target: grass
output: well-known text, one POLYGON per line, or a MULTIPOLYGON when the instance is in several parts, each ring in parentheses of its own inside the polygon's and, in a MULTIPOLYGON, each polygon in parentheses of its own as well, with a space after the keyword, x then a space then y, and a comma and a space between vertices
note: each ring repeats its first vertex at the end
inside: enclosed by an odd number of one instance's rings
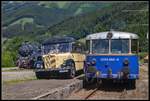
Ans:
POLYGON ((62 2, 57 2, 58 7, 60 8, 64 8, 68 2, 69 1, 60 1, 62 2))
POLYGON ((142 64, 144 63, 144 59, 148 54, 148 52, 141 52, 138 54, 140 61, 139 59, 141 65, 142 64))
POLYGON ((78 8, 76 12, 73 14, 76 15, 83 13, 82 12, 82 8, 78 8))
POLYGON ((7 66, 9 67, 1 67, 4 68, 15 68, 11 66, 7 66))
POLYGON ((137 54, 142 58, 143 58, 148 55, 148 52, 141 52, 137 54))
POLYGON ((140 61, 140 64, 142 64, 144 63, 144 59, 140 59, 139 63, 140 61))
POLYGON ((20 79, 7 81, 3 81, 3 84, 14 84, 21 83, 33 80, 37 80, 37 78, 35 77, 31 78, 25 78, 21 80, 20 79))
POLYGON ((10 70, 2 70, 2 72, 10 72, 23 71, 33 71, 33 69, 12 69, 10 70))

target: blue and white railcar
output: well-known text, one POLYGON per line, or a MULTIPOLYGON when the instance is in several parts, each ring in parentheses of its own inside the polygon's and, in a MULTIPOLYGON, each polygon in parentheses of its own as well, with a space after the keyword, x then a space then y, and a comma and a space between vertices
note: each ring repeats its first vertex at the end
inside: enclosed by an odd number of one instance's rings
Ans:
POLYGON ((88 50, 88 54, 86 55, 85 66, 84 64, 84 69, 86 80, 86 81, 90 81, 92 78, 105 79, 114 79, 123 80, 127 81, 128 80, 135 84, 135 80, 139 78, 139 73, 138 54, 137 56, 138 50, 138 38, 137 34, 126 32, 113 31, 109 31, 107 32, 102 32, 89 35, 86 38, 86 42, 88 50))

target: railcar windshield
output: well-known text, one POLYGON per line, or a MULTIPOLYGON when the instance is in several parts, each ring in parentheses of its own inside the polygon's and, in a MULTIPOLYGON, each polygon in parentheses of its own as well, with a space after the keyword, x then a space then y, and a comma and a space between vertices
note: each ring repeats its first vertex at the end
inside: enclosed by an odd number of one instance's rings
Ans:
POLYGON ((92 40, 92 53, 97 53, 102 54, 109 53, 109 40, 107 39, 102 39, 98 40, 92 40))
POLYGON ((124 53, 128 53, 129 51, 129 40, 127 39, 112 39, 111 42, 111 53, 118 54, 124 53))
POLYGON ((44 46, 44 54, 51 53, 59 53, 70 52, 71 49, 69 48, 71 48, 70 43, 58 43, 56 44, 49 44, 44 46))
POLYGON ((109 40, 107 39, 98 39, 96 40, 92 40, 92 53, 95 54, 93 53, 102 54, 108 54, 109 52, 109 46, 110 48, 110 53, 115 54, 129 53, 129 39, 112 39, 110 44, 109 45, 109 40))

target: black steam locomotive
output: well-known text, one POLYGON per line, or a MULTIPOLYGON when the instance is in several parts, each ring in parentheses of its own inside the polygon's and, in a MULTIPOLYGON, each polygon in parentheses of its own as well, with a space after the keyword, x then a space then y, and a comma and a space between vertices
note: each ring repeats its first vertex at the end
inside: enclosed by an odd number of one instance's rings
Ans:
POLYGON ((40 45, 33 43, 31 43, 27 41, 23 42, 18 51, 18 58, 16 64, 19 68, 25 68, 30 69, 31 68, 35 68, 34 63, 35 65, 35 62, 40 55, 41 57, 41 50, 40 45))

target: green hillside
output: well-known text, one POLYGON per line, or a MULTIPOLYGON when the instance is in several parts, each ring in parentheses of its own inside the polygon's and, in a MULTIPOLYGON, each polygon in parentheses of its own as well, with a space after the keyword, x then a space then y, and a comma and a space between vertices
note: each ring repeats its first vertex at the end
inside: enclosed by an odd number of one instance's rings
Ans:
MULTIPOLYGON (((6 28, 4 29, 3 30, 2 28, 4 37, 12 37, 16 35, 25 34, 29 33, 27 34, 37 33, 36 29, 37 30, 39 30, 39 25, 44 27, 40 27, 40 30, 44 30, 47 27, 49 27, 62 21, 70 17, 71 17, 89 12, 94 11, 97 9, 99 9, 105 7, 105 5, 107 6, 109 5, 99 3, 95 4, 80 2, 82 3, 66 2, 64 1, 60 2, 44 1, 38 2, 40 1, 34 2, 34 1, 29 3, 26 1, 22 2, 14 1, 14 3, 9 3, 5 1, 6 3, 7 4, 3 3, 2 8, 3 6, 2 13, 2 26, 6 28), (26 29, 22 30, 22 29, 25 25, 20 22, 21 19, 24 19, 25 17, 26 21, 26 22, 30 22, 30 19, 33 19, 34 22, 33 23, 29 23, 30 27, 29 26, 30 31, 29 31, 26 29), (16 31, 16 29, 17 27, 18 31, 16 31), (27 21, 28 18, 29 21, 27 21), (13 26, 10 26, 11 25, 13 26)), ((28 23, 27 24, 28 26, 28 23)))
MULTIPOLYGON (((48 12, 50 8, 48 7, 42 7, 38 9, 41 13, 42 14, 36 14, 38 15, 45 19, 38 21, 39 17, 35 17, 33 21, 27 21, 27 19, 24 19, 24 16, 11 22, 10 20, 14 18, 7 19, 6 22, 10 22, 12 23, 13 22, 13 26, 9 26, 5 27, 8 29, 3 30, 3 35, 6 36, 10 36, 8 37, 10 38, 6 37, 6 39, 3 43, 3 47, 6 47, 1 51, 3 52, 2 61, 2 66, 6 66, 6 64, 10 63, 9 66, 14 66, 16 61, 17 53, 18 48, 23 41, 39 42, 40 43, 48 38, 52 36, 58 35, 63 36, 72 36, 76 38, 77 39, 81 39, 82 37, 82 41, 84 41, 84 37, 89 34, 91 34, 97 32, 107 31, 111 29, 113 29, 117 31, 123 31, 135 33, 139 35, 140 47, 141 51, 143 52, 147 52, 148 50, 148 40, 146 39, 146 35, 148 32, 149 28, 148 24, 149 20, 148 3, 149 2, 132 2, 134 3, 128 2, 130 3, 113 3, 115 4, 103 3, 106 4, 103 9, 95 9, 95 8, 99 6, 94 5, 94 8, 91 3, 92 8, 96 10, 91 11, 87 4, 83 5, 81 5, 77 4, 73 6, 73 4, 67 4, 67 7, 73 7, 70 9, 68 9, 68 12, 75 12, 71 14, 77 15, 75 16, 71 16, 64 19, 62 19, 57 22, 54 21, 52 25, 48 26, 43 22, 45 22, 49 25, 48 20, 44 20, 51 15, 45 13, 40 9, 47 9, 47 13, 48 12), (87 6, 87 8, 89 12, 85 10, 84 6, 87 6), (22 30, 22 25, 24 26, 24 30, 22 30), (79 12, 86 12, 86 13, 79 14, 81 13, 79 12), (24 20, 22 21, 18 20, 23 19, 24 20), (83 8, 82 10, 80 9, 83 8), (17 23, 15 22, 18 21, 17 23)), ((56 5, 53 7, 54 13, 55 11, 55 16, 51 17, 52 19, 56 18, 61 14, 56 14, 58 13, 56 9, 55 10, 54 9, 55 7, 59 7, 59 9, 65 7, 65 2, 64 4, 60 6, 56 5)), ((30 14, 35 15, 32 13, 36 12, 36 10, 32 11, 30 7, 29 9, 33 12, 31 13, 24 10, 24 15, 26 11, 27 12, 26 14, 30 14)), ((15 16, 20 16, 19 12, 22 12, 20 11, 16 12, 18 13, 14 13, 15 16)), ((40 5, 44 6, 46 5, 41 4, 40 5)), ((29 17, 33 18, 32 16, 29 17)))
MULTIPOLYGON (((87 34, 91 34, 97 32, 107 31, 111 29, 112 29, 120 31, 125 31, 129 32, 136 33, 139 35, 141 43, 140 46, 146 45, 145 42, 141 41, 144 39, 144 40, 146 39, 146 35, 148 31, 148 21, 149 15, 147 10, 148 4, 149 3, 118 3, 120 4, 115 4, 105 9, 101 9, 90 13, 75 17, 74 17, 55 25, 55 26, 49 28, 48 31, 49 33, 53 35, 58 34, 62 35, 64 34, 71 35, 77 38, 85 37, 87 34), (138 10, 145 10, 143 11, 136 11, 138 10)), ((144 51, 148 48, 144 48, 142 50, 144 51)))

